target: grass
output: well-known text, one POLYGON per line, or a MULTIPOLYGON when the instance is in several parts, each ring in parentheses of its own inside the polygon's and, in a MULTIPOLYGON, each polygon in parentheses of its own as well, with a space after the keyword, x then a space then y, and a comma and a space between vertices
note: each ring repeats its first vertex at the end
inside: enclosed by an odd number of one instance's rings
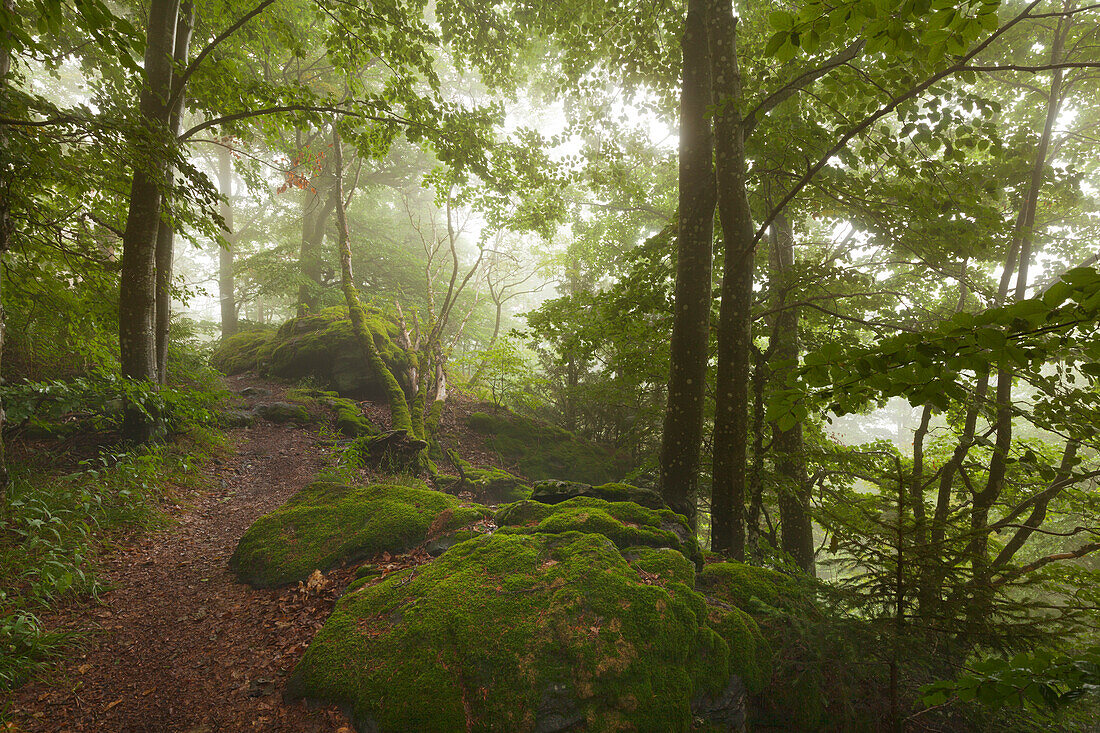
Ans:
MULTIPOLYGON (((0 501, 0 690, 15 688, 48 665, 63 647, 74 641, 72 634, 43 630, 40 615, 68 599, 97 595, 104 587, 95 572, 95 558, 125 536, 168 523, 161 508, 163 503, 201 485, 200 467, 212 456, 226 449, 225 435, 208 427, 192 426, 189 431, 168 443, 126 449, 107 448, 84 460, 70 473, 14 465, 6 497, 0 501)), ((0 707, 0 722, 5 713, 0 707)))

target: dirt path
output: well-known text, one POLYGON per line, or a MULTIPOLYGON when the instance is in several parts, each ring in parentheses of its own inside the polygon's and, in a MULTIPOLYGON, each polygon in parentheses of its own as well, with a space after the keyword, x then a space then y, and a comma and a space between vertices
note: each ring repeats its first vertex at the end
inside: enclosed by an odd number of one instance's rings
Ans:
MULTIPOLYGON (((216 733, 220 731, 338 731, 348 723, 335 709, 312 708, 281 700, 285 678, 332 607, 340 583, 326 582, 321 588, 256 591, 236 582, 226 565, 240 537, 255 518, 278 507, 322 468, 326 454, 310 431, 259 421, 251 428, 234 431, 238 447, 236 455, 213 468, 212 490, 200 496, 193 508, 179 516, 179 524, 147 536, 107 558, 102 576, 114 588, 100 600, 63 609, 46 622, 51 626, 89 631, 84 647, 74 651, 50 680, 31 683, 16 692, 13 702, 17 731, 87 731, 216 733)), ((252 383, 273 391, 262 400, 280 399, 279 387, 243 379, 230 381, 234 391, 252 383)))

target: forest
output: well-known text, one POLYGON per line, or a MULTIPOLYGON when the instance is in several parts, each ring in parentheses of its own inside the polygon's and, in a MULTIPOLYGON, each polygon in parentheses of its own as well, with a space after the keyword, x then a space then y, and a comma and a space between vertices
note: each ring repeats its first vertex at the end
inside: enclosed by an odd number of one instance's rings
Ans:
POLYGON ((2 0, 0 41, 0 731, 531 731, 1100 731, 1100 5, 1072 0, 811 0, 738 3, 728 0, 2 0))

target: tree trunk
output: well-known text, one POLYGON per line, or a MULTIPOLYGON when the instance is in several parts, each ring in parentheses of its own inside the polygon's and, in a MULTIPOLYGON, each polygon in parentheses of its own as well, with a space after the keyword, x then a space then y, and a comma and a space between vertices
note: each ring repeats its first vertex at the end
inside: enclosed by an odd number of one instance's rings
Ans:
POLYGON ((706 16, 707 0, 689 0, 682 44, 683 58, 679 153, 679 204, 674 318, 671 337, 668 391, 660 454, 660 483, 663 495, 671 508, 687 517, 692 526, 696 526, 696 493, 704 417, 705 387, 708 358, 712 277, 713 224, 715 204, 715 186, 712 156, 713 140, 707 109, 711 101, 706 16))
MULTIPOLYGON (((3 288, 2 284, 4 259, 11 246, 11 236, 14 228, 10 217, 10 191, 14 182, 11 177, 0 172, 0 364, 2 364, 6 316, 2 301, 3 288)), ((0 34, 0 116, 10 117, 7 99, 7 76, 10 71, 10 33, 0 34)), ((0 503, 4 499, 9 481, 9 474, 6 461, 6 450, 2 433, 5 422, 5 414, 2 401, 0 401, 0 503)), ((6 126, 0 126, 0 159, 5 159, 8 154, 9 141, 6 126)), ((3 0, 5 13, 14 13, 14 0, 3 0)))
MULTIPOLYGON (((487 346, 486 351, 490 351, 495 345, 497 341, 502 320, 502 314, 503 302, 498 299, 495 303, 495 315, 493 332, 487 346)), ((488 365, 489 358, 486 354, 480 361, 473 375, 467 384, 467 388, 476 386, 480 380, 481 376, 488 365)))
MULTIPOLYGON (((811 575, 815 574, 815 553, 810 505, 811 501, 801 423, 785 431, 772 424, 773 449, 779 478, 778 495, 782 549, 793 557, 799 567, 811 575)), ((782 386, 791 372, 796 369, 799 356, 799 343, 798 336, 799 316, 797 307, 788 306, 790 283, 794 261, 794 240, 791 222, 784 214, 778 214, 773 221, 772 230, 771 271, 775 284, 772 308, 776 310, 772 334, 773 342, 770 349, 774 363, 772 374, 777 385, 782 386)))
POLYGON ((747 472, 748 406, 751 352, 751 316, 754 230, 748 201, 741 111, 741 81, 736 52, 736 23, 729 0, 714 2, 708 22, 712 88, 718 111, 715 118, 715 161, 718 209, 723 241, 724 263, 718 330, 715 428, 713 440, 712 528, 711 541, 713 551, 727 552, 738 561, 744 558, 745 531, 744 520, 747 472))
POLYGON ((403 390, 391 371, 381 358, 372 334, 366 324, 365 312, 354 283, 351 259, 350 240, 343 200, 341 139, 338 130, 334 124, 333 129, 334 167, 335 184, 332 191, 336 202, 338 244, 341 264, 342 287, 354 334, 368 365, 385 384, 389 398, 392 429, 403 430, 411 437, 414 433, 412 417, 403 390))
POLYGON ((303 189, 303 228, 299 259, 300 274, 302 279, 299 288, 299 299, 297 311, 299 317, 316 312, 320 309, 322 282, 322 270, 323 260, 322 249, 327 222, 335 202, 335 197, 325 195, 325 187, 330 185, 332 164, 326 159, 317 178, 303 189))
MULTIPOLYGON (((120 279, 119 312, 120 365, 123 378, 157 383, 155 323, 155 297, 156 287, 155 264, 157 230, 160 219, 161 195, 159 184, 166 178, 167 162, 163 147, 168 136, 169 111, 167 104, 171 92, 172 60, 178 5, 177 0, 152 0, 148 19, 144 82, 139 110, 145 127, 143 138, 137 146, 123 245, 120 279)), ((124 412, 123 437, 129 440, 144 442, 152 437, 156 423, 133 404, 128 404, 124 412)))
POLYGON ((219 248, 219 268, 218 272, 221 330, 221 334, 223 338, 235 335, 238 331, 238 314, 235 293, 234 252, 235 240, 233 231, 234 223, 232 200, 233 182, 232 152, 225 144, 218 148, 219 171, 218 175, 220 192, 223 198, 220 207, 220 213, 224 222, 226 246, 219 248))
MULTIPOLYGON (((971 528, 973 536, 967 551, 974 569, 972 582, 976 592, 985 600, 990 568, 988 554, 988 513, 1003 491, 1012 436, 1012 414, 1011 395, 1014 373, 1005 362, 998 367, 996 401, 997 408, 995 423, 996 437, 985 486, 974 494, 971 515, 971 528)), ((1032 254, 1035 215, 1054 126, 1061 109, 1063 69, 1053 69, 1044 126, 1034 158, 1026 197, 1023 203, 1015 237, 1019 243, 1018 267, 1016 277, 1015 300, 1026 298, 1029 264, 1032 254)), ((1062 61, 1066 39, 1071 23, 1069 19, 1061 18, 1055 33, 1050 54, 1051 65, 1062 61)), ((970 605, 975 614, 981 615, 986 604, 984 600, 970 605)), ((1074 3, 1070 0, 1064 7, 1067 12, 1071 10, 1074 3)))
MULTIPOLYGON (((171 284, 173 273, 174 239, 175 229, 162 207, 162 211, 157 233, 155 261, 156 275, 156 339, 157 373, 159 382, 162 386, 167 383, 167 358, 171 312, 171 284)), ((193 8, 190 2, 185 2, 181 4, 175 34, 173 59, 177 69, 186 66, 193 23, 193 8)), ((169 129, 172 136, 177 137, 180 133, 182 114, 184 103, 184 92, 179 87, 179 81, 173 79, 173 94, 174 102, 169 113, 169 129)), ((165 179, 167 183, 171 183, 173 172, 170 168, 165 179)))

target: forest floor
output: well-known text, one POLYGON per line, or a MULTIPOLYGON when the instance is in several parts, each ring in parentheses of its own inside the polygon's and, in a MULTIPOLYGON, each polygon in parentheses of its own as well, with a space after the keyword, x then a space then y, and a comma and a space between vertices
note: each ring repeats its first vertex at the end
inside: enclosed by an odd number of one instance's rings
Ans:
MULTIPOLYGON (((351 732, 346 719, 336 708, 320 708, 283 700, 284 681, 331 610, 353 571, 337 570, 292 589, 256 590, 237 582, 226 566, 239 538, 256 518, 277 508, 312 479, 330 458, 324 440, 308 429, 259 421, 252 427, 230 431, 237 445, 235 454, 208 467, 207 489, 194 496, 192 505, 175 515, 172 526, 136 539, 103 559, 99 573, 110 589, 98 598, 68 605, 43 619, 47 627, 81 632, 84 639, 48 674, 14 692, 7 731, 116 731, 120 733, 214 733, 225 731, 351 732)), ((271 390, 262 401, 281 400, 285 387, 248 378, 228 379, 228 386, 235 392, 249 385, 271 390)))

